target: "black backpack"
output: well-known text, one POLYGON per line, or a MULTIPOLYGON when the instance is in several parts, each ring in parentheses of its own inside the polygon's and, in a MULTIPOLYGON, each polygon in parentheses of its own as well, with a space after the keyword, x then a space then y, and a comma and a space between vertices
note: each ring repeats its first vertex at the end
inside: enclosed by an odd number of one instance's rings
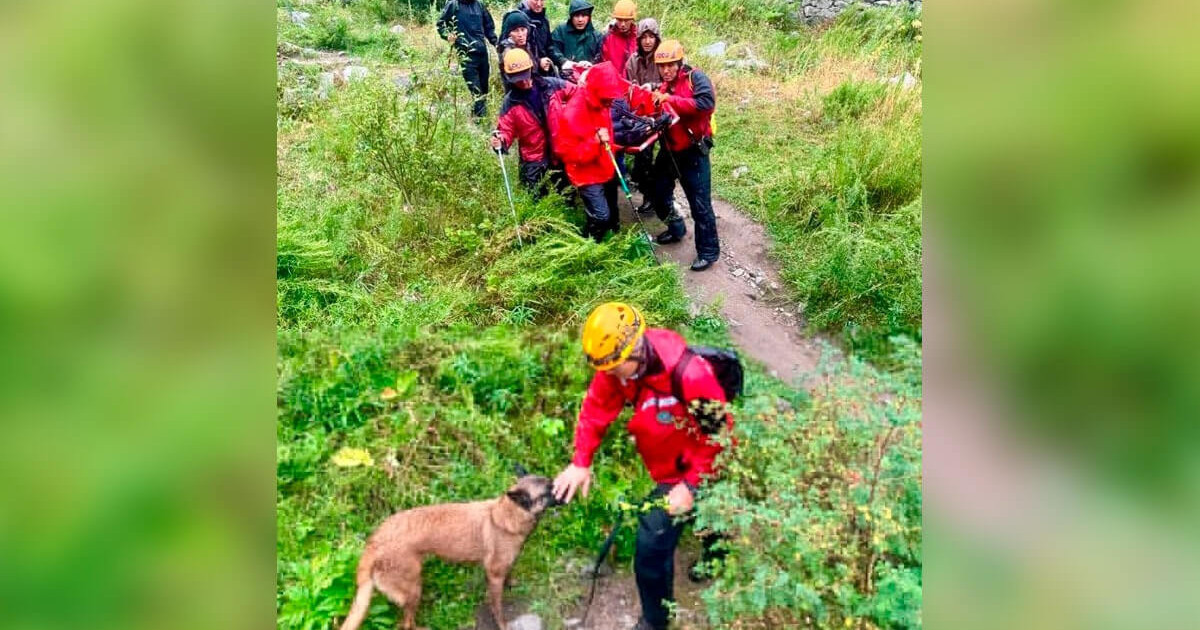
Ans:
POLYGON ((725 394, 727 402, 732 402, 743 393, 744 379, 744 372, 739 356, 736 351, 725 349, 700 346, 694 347, 688 346, 672 372, 671 381, 673 395, 687 407, 688 401, 683 397, 682 378, 685 370, 693 357, 698 356, 703 357, 711 366, 725 394))

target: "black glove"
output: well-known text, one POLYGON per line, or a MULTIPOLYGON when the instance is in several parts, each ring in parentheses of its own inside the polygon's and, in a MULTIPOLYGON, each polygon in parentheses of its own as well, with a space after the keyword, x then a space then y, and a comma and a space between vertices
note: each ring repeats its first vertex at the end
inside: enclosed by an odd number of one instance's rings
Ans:
POLYGON ((655 121, 653 128, 656 131, 663 131, 671 124, 672 116, 669 114, 664 112, 658 116, 658 117, 655 121))

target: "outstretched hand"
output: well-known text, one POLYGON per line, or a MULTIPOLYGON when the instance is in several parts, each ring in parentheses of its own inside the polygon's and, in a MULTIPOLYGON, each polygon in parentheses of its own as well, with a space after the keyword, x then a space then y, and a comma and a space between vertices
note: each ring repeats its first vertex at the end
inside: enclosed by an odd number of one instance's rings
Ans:
POLYGON ((553 480, 553 493, 558 500, 563 503, 569 503, 578 490, 586 499, 591 483, 591 469, 570 464, 553 480))

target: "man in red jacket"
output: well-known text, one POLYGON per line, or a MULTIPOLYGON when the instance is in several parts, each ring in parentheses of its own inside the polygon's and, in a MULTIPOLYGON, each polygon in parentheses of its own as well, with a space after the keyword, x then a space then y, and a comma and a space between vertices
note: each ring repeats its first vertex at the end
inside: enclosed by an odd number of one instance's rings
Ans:
POLYGON ((561 89, 575 89, 570 84, 558 78, 533 75, 533 61, 524 49, 512 48, 504 53, 502 63, 505 79, 510 88, 503 102, 495 130, 490 141, 493 150, 508 149, 515 141, 519 146, 520 168, 520 182, 536 197, 541 197, 547 192, 543 180, 547 172, 550 150, 550 136, 547 118, 547 107, 554 93, 561 89))
POLYGON ((623 74, 629 58, 635 53, 638 45, 635 26, 636 14, 636 4, 631 0, 618 0, 613 9, 612 19, 601 42, 601 61, 611 61, 616 69, 623 74))
POLYGON ((653 480, 658 484, 649 500, 666 499, 669 509, 656 508, 640 516, 635 555, 635 573, 643 612, 637 628, 666 629, 669 621, 666 602, 673 601, 674 553, 684 524, 672 518, 691 511, 696 490, 713 472, 713 462, 722 447, 710 438, 722 430, 732 430, 732 418, 727 412, 724 392, 711 367, 703 358, 693 355, 677 378, 686 403, 675 398, 672 378, 686 351, 686 340, 671 330, 649 328, 638 309, 623 303, 605 303, 593 310, 583 326, 583 347, 591 366, 597 370, 582 405, 575 433, 575 447, 572 462, 553 480, 556 498, 568 503, 579 490, 586 498, 591 482, 590 464, 606 432, 628 402, 633 404, 633 417, 626 425, 653 480))
POLYGON ((552 112, 553 149, 564 164, 568 179, 577 189, 584 203, 587 219, 584 234, 600 242, 609 230, 618 227, 616 170, 607 148, 611 144, 612 132, 611 106, 614 100, 623 94, 625 82, 610 62, 604 62, 589 68, 581 78, 579 87, 566 103, 552 112))
POLYGON ((668 230, 656 237, 657 242, 664 245, 680 241, 687 230, 682 219, 672 215, 669 203, 678 178, 684 190, 696 229, 695 242, 697 257, 690 267, 694 272, 710 268, 719 258, 720 250, 716 222, 711 200, 711 167, 708 154, 713 146, 711 120, 716 104, 713 84, 704 73, 685 64, 683 46, 676 40, 666 40, 655 50, 654 57, 662 83, 654 96, 656 104, 670 106, 681 119, 669 127, 664 137, 664 150, 660 151, 655 163, 655 186, 653 203, 656 215, 667 224, 668 230))

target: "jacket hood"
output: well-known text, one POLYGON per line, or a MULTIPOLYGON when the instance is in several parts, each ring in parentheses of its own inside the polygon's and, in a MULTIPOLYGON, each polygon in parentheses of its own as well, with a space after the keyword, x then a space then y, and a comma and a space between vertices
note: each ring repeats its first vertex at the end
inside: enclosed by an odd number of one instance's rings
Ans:
POLYGON ((573 16, 578 13, 586 11, 590 13, 594 9, 593 5, 585 0, 571 0, 569 7, 569 15, 573 16))
POLYGON ((657 21, 655 18, 648 17, 639 21, 637 27, 637 36, 639 39, 647 32, 652 32, 661 42, 661 35, 657 21))
POLYGON ((589 101, 593 106, 604 107, 603 101, 619 98, 623 92, 622 80, 611 62, 606 61, 592 67, 586 72, 584 80, 585 92, 589 101))

